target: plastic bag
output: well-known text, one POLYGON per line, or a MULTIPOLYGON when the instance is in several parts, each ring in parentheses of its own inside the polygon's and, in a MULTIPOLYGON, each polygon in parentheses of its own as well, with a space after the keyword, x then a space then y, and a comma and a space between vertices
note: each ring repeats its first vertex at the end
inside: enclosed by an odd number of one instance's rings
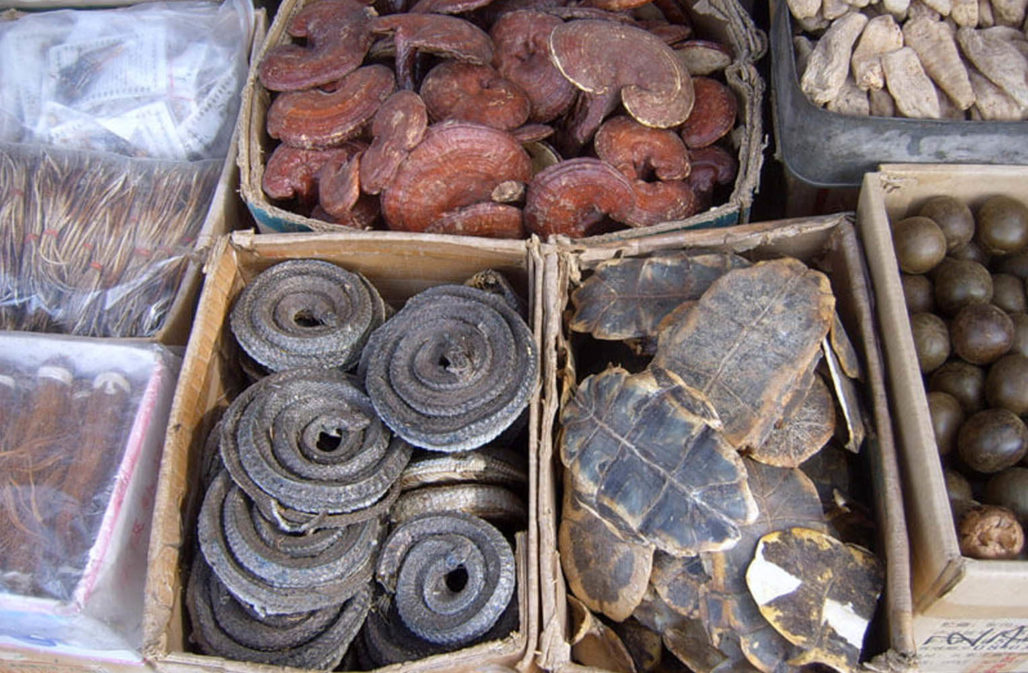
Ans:
POLYGON ((239 93, 246 76, 254 10, 249 0, 226 0, 221 4, 203 1, 148 2, 125 8, 98 10, 69 9, 36 13, 0 25, 0 62, 18 65, 0 70, 0 140, 53 144, 66 148, 89 149, 150 158, 189 160, 226 157, 239 104, 239 93))

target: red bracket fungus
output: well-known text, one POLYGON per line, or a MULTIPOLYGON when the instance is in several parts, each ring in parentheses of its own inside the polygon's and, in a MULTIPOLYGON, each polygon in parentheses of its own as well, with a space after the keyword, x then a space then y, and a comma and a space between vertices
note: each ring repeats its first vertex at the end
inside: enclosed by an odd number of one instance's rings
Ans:
POLYGON ((414 89, 413 60, 417 52, 425 52, 460 61, 479 64, 489 64, 493 57, 492 44, 488 34, 467 20, 457 17, 439 14, 412 14, 408 13, 376 17, 372 22, 372 31, 377 34, 393 34, 396 54, 396 72, 401 88, 414 89))
POLYGON ((658 37, 641 28, 620 23, 587 19, 569 22, 555 28, 550 35, 551 58, 564 75, 581 90, 600 95, 619 90, 622 102, 630 115, 644 125, 665 128, 681 124, 689 115, 693 106, 693 89, 690 75, 679 62, 672 50, 658 37))
POLYGON ((418 0, 408 11, 414 13, 458 14, 472 11, 488 5, 491 0, 418 0))
POLYGON ((674 131, 647 127, 625 116, 616 116, 604 122, 597 132, 594 141, 594 149, 599 158, 609 163, 630 179, 650 180, 653 175, 660 180, 674 180, 686 178, 690 171, 689 155, 686 146, 674 131))
POLYGON ((735 179, 738 169, 738 164, 735 158, 724 149, 716 144, 690 151, 692 170, 687 180, 700 200, 702 208, 708 207, 710 199, 715 187, 731 184, 735 179))
POLYGON ((446 213, 438 220, 425 229, 425 233, 441 233, 455 235, 465 235, 492 238, 523 238, 525 234, 521 209, 511 205, 489 202, 482 202, 446 213))
POLYGON ((337 148, 322 150, 310 150, 279 144, 272 153, 266 164, 262 178, 262 187, 267 196, 275 200, 297 199, 302 206, 308 206, 316 199, 317 175, 322 166, 330 160, 345 161, 364 149, 365 144, 356 142, 348 142, 337 148))
POLYGON ((602 94, 593 94, 585 92, 580 92, 573 106, 564 118, 564 122, 556 138, 556 143, 562 154, 569 157, 578 155, 586 144, 591 140, 605 118, 617 108, 619 100, 618 91, 612 90, 602 94))
POLYGON ((326 213, 334 218, 343 218, 348 214, 356 203, 360 195, 359 173, 361 153, 356 154, 345 161, 339 158, 331 159, 323 165, 318 174, 318 203, 326 213))
POLYGON ((380 213, 379 199, 362 193, 352 208, 340 218, 335 217, 329 214, 319 205, 315 206, 310 214, 310 218, 330 223, 348 229, 367 230, 372 229, 374 224, 380 213))
POLYGON ((452 61, 444 61, 432 68, 424 78, 420 91, 423 100, 433 121, 457 120, 477 123, 504 130, 509 130, 519 127, 528 120, 531 105, 528 98, 517 85, 503 77, 492 66, 452 61))
POLYGON ((418 232, 425 231, 445 218, 448 214, 478 203, 490 202, 493 191, 500 184, 509 180, 528 182, 531 178, 531 158, 516 139, 507 132, 474 123, 450 121, 430 126, 420 144, 412 150, 399 168, 394 179, 381 195, 383 216, 389 229, 418 232))
POLYGON ((363 156, 360 167, 360 177, 361 189, 368 194, 378 194, 387 186, 410 151, 421 142, 428 124, 427 110, 420 96, 412 91, 402 90, 395 92, 383 102, 374 116, 371 129, 373 140, 363 156))
POLYGON ((319 0, 300 9, 287 26, 287 32, 293 37, 306 39, 306 45, 282 44, 269 49, 260 63, 258 75, 263 86, 272 91, 293 91, 322 86, 338 80, 360 66, 374 38, 370 31, 371 19, 376 15, 374 10, 353 0, 319 0))
POLYGON ((720 43, 708 40, 694 39, 675 46, 674 51, 679 61, 692 76, 708 76, 722 71, 731 64, 732 56, 730 51, 727 47, 720 43))
POLYGON ((544 237, 559 234, 575 237, 584 237, 602 230, 608 215, 614 220, 623 221, 634 204, 634 192, 628 179, 608 163, 595 158, 581 157, 560 162, 541 171, 529 182, 524 213, 526 230, 544 237))
POLYGON ((735 125, 738 104, 734 94, 727 86, 716 80, 706 77, 694 77, 693 82, 696 99, 692 113, 680 128, 681 138, 690 149, 705 147, 712 144, 729 133, 735 125))
POLYGON ((666 44, 673 47, 687 40, 691 37, 693 32, 691 26, 662 21, 640 23, 640 26, 645 28, 649 32, 657 36, 666 44))
POLYGON ((545 12, 530 10, 518 10, 502 14, 493 24, 489 32, 494 44, 494 65, 502 75, 522 88, 531 102, 530 120, 537 122, 550 122, 569 109, 574 100, 576 89, 551 62, 549 54, 549 34, 556 26, 564 24, 561 19, 545 12))
POLYGON ((524 144, 541 141, 548 138, 554 134, 554 129, 550 126, 542 124, 527 124, 510 131, 512 135, 524 144))
POLYGON ((269 107, 267 117, 267 130, 270 136, 290 145, 310 149, 318 149, 336 146, 360 133, 366 123, 372 118, 379 106, 396 88, 392 71, 384 65, 369 65, 354 70, 342 79, 334 90, 311 89, 280 94, 269 107))
POLYGON ((641 180, 633 180, 632 185, 635 195, 635 205, 624 218, 625 223, 633 227, 649 226, 659 223, 683 219, 693 215, 700 210, 701 201, 689 183, 683 180, 648 182, 641 180))
POLYGON ((582 4, 587 7, 591 7, 611 11, 621 11, 633 9, 649 3, 651 0, 584 0, 582 4))

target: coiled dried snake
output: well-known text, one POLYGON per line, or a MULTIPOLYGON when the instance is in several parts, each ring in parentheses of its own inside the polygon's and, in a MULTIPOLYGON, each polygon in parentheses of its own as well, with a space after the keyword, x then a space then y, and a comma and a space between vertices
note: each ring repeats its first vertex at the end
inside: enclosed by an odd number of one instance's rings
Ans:
POLYGON ((370 336, 359 369, 376 410, 391 430, 416 446, 444 452, 462 451, 484 445, 508 427, 527 405, 538 378, 538 354, 531 332, 524 321, 501 296, 462 285, 439 285, 413 296, 404 307, 370 336))
POLYGON ((388 309, 375 287, 362 275, 321 260, 298 259, 281 262, 263 271, 242 290, 230 315, 231 329, 240 345, 253 360, 271 372, 313 366, 349 369, 357 362, 369 334, 385 320, 388 309))
POLYGON ((232 478, 268 517, 287 530, 296 530, 329 525, 345 525, 381 513, 384 496, 396 497, 395 481, 410 458, 411 446, 390 434, 355 381, 337 370, 306 368, 272 374, 247 388, 230 405, 222 418, 221 457, 232 478))

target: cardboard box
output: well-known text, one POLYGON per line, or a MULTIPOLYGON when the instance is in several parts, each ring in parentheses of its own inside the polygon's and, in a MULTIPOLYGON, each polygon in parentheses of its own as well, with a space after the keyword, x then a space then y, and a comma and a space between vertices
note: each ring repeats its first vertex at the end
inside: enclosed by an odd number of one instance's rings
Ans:
MULTIPOLYGON (((212 242, 233 229, 246 225, 250 222, 249 214, 237 197, 239 189, 239 177, 237 162, 239 125, 238 119, 243 107, 240 103, 240 108, 232 122, 233 132, 210 203, 205 211, 204 219, 191 250, 183 252, 183 268, 177 288, 171 298, 161 325, 148 339, 167 345, 185 346, 202 282, 201 266, 212 242)), ((0 11, 5 10, 4 19, 15 20, 26 13, 21 10, 64 9, 89 9, 98 6, 95 2, 68 0, 0 0, 0 11)), ((253 21, 248 45, 251 62, 262 44, 267 30, 268 19, 264 8, 253 9, 253 21)), ((104 7, 136 5, 139 0, 116 0, 102 3, 104 7)))
POLYGON ((888 164, 864 177, 857 214, 874 287, 888 371, 889 391, 897 421, 904 472, 903 488, 911 542, 913 578, 914 623, 920 661, 924 669, 943 673, 986 670, 998 672, 1028 671, 1028 561, 985 561, 966 558, 960 554, 908 318, 890 231, 890 222, 912 213, 928 197, 945 194, 967 202, 973 210, 989 195, 1007 194, 1024 201, 1028 168, 1021 166, 888 164))
MULTIPOLYGON (((99 500, 102 504, 102 519, 96 522, 95 535, 73 587, 51 585, 58 560, 46 556, 35 567, 44 576, 34 581, 50 587, 46 595, 21 595, 12 591, 0 593, 0 669, 9 655, 23 661, 47 661, 51 658, 87 659, 115 664, 142 663, 139 650, 148 539, 162 445, 181 359, 165 347, 138 341, 84 338, 0 331, 0 359, 18 358, 5 364, 4 373, 18 371, 35 378, 35 372, 54 358, 62 358, 70 383, 83 384, 114 372, 129 391, 124 416, 107 417, 105 430, 125 437, 125 443, 116 450, 113 476, 80 494, 81 501, 67 503, 83 513, 99 500), (27 650, 21 654, 7 654, 8 650, 27 650), (67 591, 68 599, 57 598, 67 591)), ((81 463, 68 469, 79 470, 99 456, 83 456, 81 463)), ((51 502, 69 492, 63 485, 48 497, 51 502)), ((67 551, 71 554, 79 545, 70 545, 67 551)), ((60 520, 59 513, 46 520, 60 520)), ((89 434, 82 426, 75 431, 89 434)), ((5 519, 4 525, 16 525, 5 519)))
MULTIPOLYGON (((741 122, 731 135, 739 166, 737 177, 727 201, 686 219, 635 229, 628 229, 590 238, 598 240, 615 240, 686 228, 727 226, 747 220, 755 192, 758 188, 763 157, 764 141, 762 109, 765 87, 763 80, 754 65, 767 49, 767 36, 756 28, 750 15, 734 0, 674 0, 689 17, 697 35, 706 36, 725 42, 731 47, 735 60, 725 73, 727 84, 736 95, 741 122)), ((294 213, 272 202, 261 189, 265 163, 277 144, 266 132, 266 116, 273 95, 257 79, 257 68, 252 67, 243 94, 239 156, 242 196, 262 232, 333 231, 339 227, 294 213)), ((253 63, 259 63, 269 48, 292 41, 285 30, 289 20, 306 4, 305 0, 283 0, 268 33, 267 42, 253 63)))
POLYGON ((556 544, 561 504, 560 493, 562 467, 557 445, 559 407, 577 378, 570 339, 563 331, 563 315, 570 307, 569 294, 586 271, 611 258, 683 249, 735 252, 762 259, 791 255, 827 271, 849 336, 860 352, 865 374, 863 397, 870 426, 862 452, 870 477, 869 492, 861 500, 874 503, 878 524, 878 552, 886 571, 885 591, 872 631, 877 634, 878 650, 864 653, 880 671, 910 671, 914 661, 907 542, 892 429, 885 395, 883 366, 878 348, 868 283, 864 273, 862 256, 850 215, 839 214, 825 217, 743 225, 716 230, 682 232, 600 246, 568 248, 558 257, 547 257, 544 282, 546 367, 539 463, 540 473, 539 501, 541 613, 540 665, 548 670, 575 671, 586 669, 571 661, 570 623, 566 598, 568 593, 556 544))
MULTIPOLYGON (((541 305, 536 297, 541 269, 538 245, 520 241, 483 241, 473 247, 444 236, 413 236, 391 232, 376 234, 301 234, 257 235, 252 232, 237 232, 218 241, 205 268, 206 279, 171 413, 156 500, 143 621, 144 655, 158 670, 281 671, 285 668, 236 662, 196 653, 190 650, 188 617, 184 605, 185 586, 194 547, 196 516, 203 493, 198 489, 200 452, 216 415, 243 389, 243 378, 238 359, 239 350, 227 326, 228 313, 242 287, 260 271, 277 262, 297 258, 320 258, 364 274, 394 308, 421 290, 441 283, 462 282, 479 270, 491 268, 502 272, 529 303, 530 324, 538 344, 541 340, 541 305)), ((390 667, 392 671, 458 670, 494 663, 529 669, 535 648, 538 625, 538 572, 533 560, 538 556, 535 512, 530 507, 529 522, 518 548, 520 628, 503 640, 487 642, 452 653, 390 667)), ((538 412, 538 390, 530 403, 527 455, 529 475, 528 504, 535 501, 538 412)))

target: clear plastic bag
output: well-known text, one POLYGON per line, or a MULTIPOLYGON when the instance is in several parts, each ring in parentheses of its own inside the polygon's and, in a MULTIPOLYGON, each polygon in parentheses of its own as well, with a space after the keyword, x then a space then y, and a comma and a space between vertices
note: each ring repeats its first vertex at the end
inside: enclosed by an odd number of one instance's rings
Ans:
POLYGON ((179 2, 146 2, 126 8, 98 10, 67 9, 33 14, 0 24, 0 62, 18 65, 0 70, 0 140, 40 143, 159 159, 192 160, 226 157, 239 104, 239 93, 246 75, 254 11, 250 0, 226 0, 222 3, 188 0, 179 2))

